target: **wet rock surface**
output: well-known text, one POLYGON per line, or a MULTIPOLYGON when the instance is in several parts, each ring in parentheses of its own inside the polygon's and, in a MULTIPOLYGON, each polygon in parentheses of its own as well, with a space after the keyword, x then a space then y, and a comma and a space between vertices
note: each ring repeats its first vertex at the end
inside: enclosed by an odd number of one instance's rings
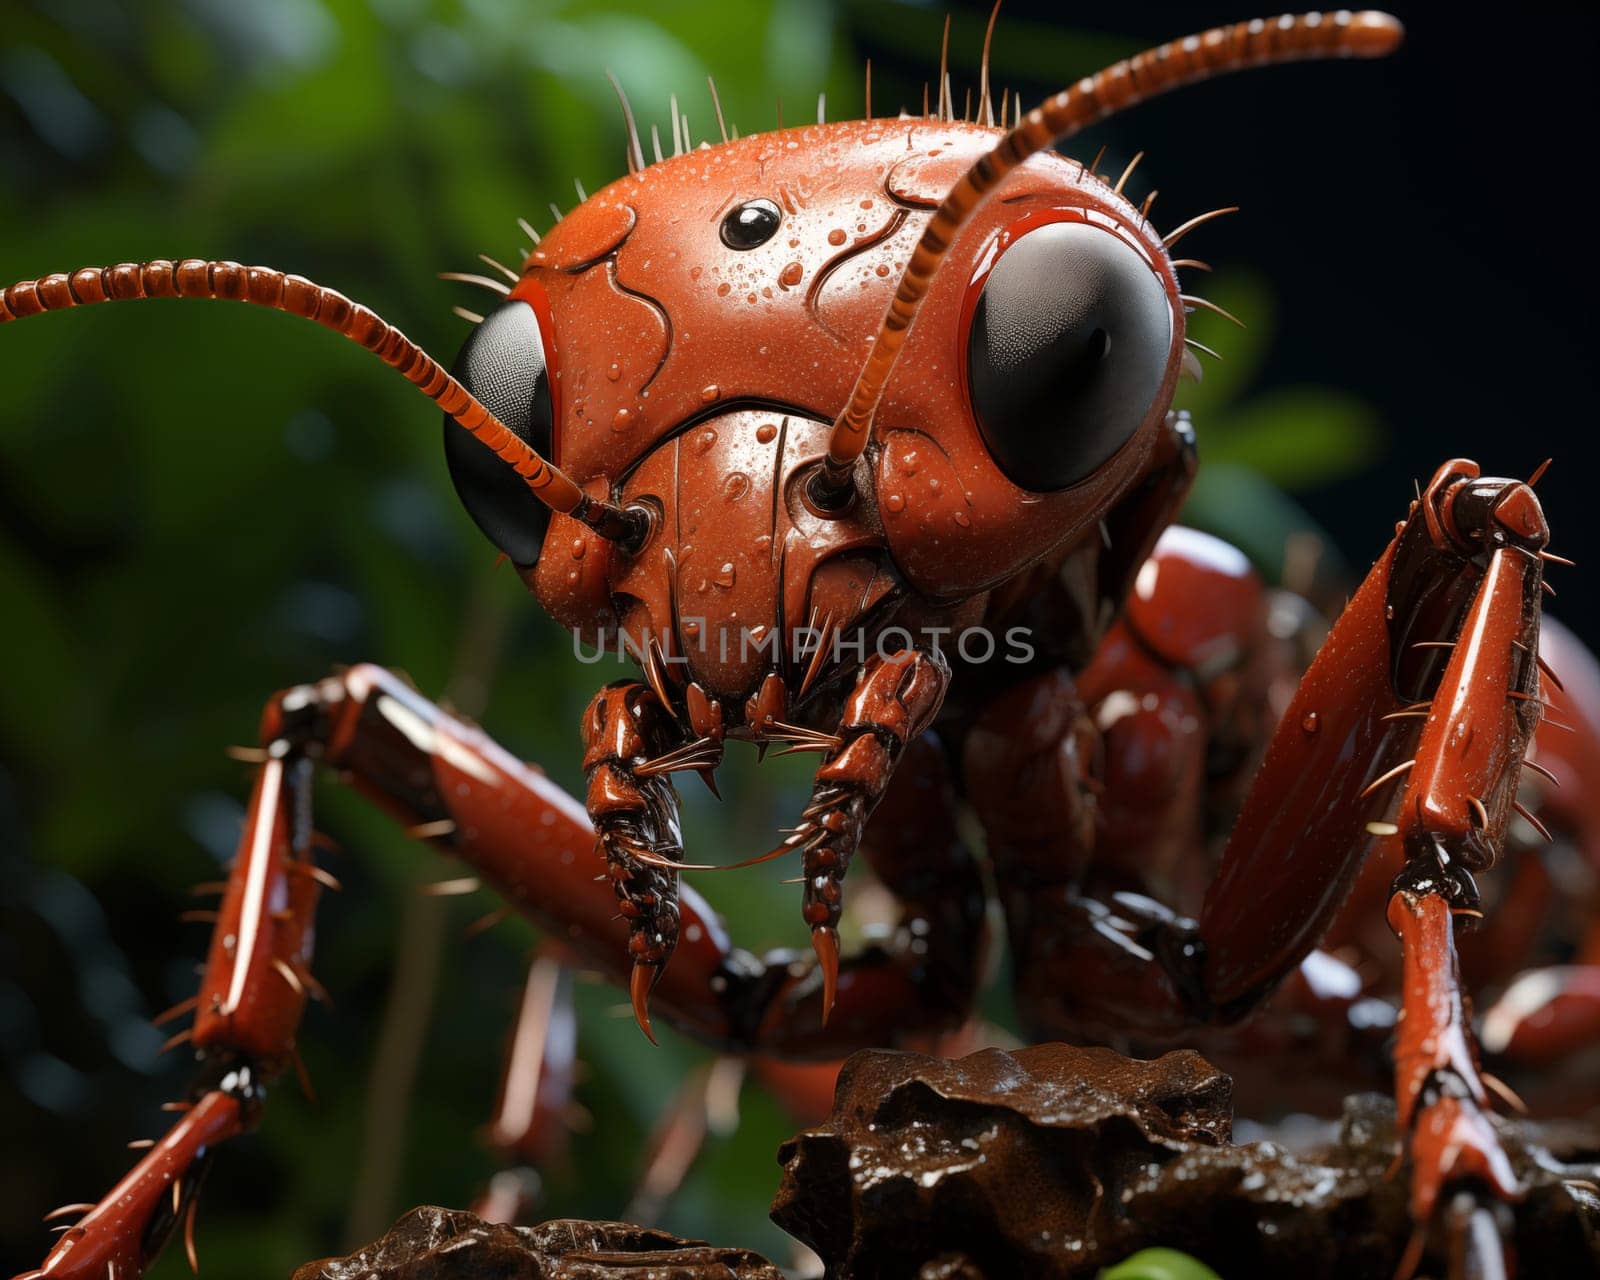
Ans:
MULTIPOLYGON (((779 1149, 784 1172, 772 1219, 819 1254, 832 1280, 1080 1280, 1146 1247, 1161 1246, 1191 1253, 1229 1280, 1268 1274, 1303 1280, 1391 1280, 1411 1235, 1407 1170, 1394 1168, 1396 1144, 1392 1102, 1378 1094, 1351 1097, 1339 1122, 1280 1133, 1295 1140, 1232 1143, 1231 1081, 1197 1054, 1186 1050, 1143 1062, 1105 1050, 1055 1044, 948 1060, 901 1052, 869 1051, 852 1056, 842 1072, 829 1121, 799 1134, 779 1149)), ((780 1269, 752 1251, 720 1248, 628 1224, 557 1219, 531 1229, 489 1224, 466 1212, 421 1207, 402 1217, 385 1237, 353 1255, 306 1264, 292 1280, 780 1280, 780 1269)), ((1527 1195, 1507 1218, 1521 1276, 1600 1276, 1600 1115, 1586 1122, 1497 1121, 1501 1137, 1527 1195)))
POLYGON ((469 1212, 422 1206, 401 1217, 384 1237, 352 1255, 307 1263, 296 1270, 292 1280, 782 1280, 782 1272, 759 1255, 747 1250, 718 1248, 658 1231, 621 1223, 557 1219, 529 1229, 486 1223, 469 1212))
MULTIPOLYGON (((1185 1249, 1227 1277, 1293 1273, 1297 1280, 1393 1275, 1411 1233, 1405 1172, 1391 1173, 1396 1148, 1392 1104, 1373 1094, 1350 1099, 1341 1122, 1319 1141, 1292 1151, 1271 1140, 1231 1146, 1230 1081, 1194 1052, 1176 1052, 1146 1063, 1100 1049, 1047 1044, 1010 1053, 990 1049, 955 1061, 877 1050, 856 1055, 845 1065, 829 1122, 795 1136, 779 1151, 785 1178, 773 1208, 774 1221, 817 1251, 833 1277, 1082 1277, 1150 1245, 1185 1249)), ((1600 1180, 1600 1134, 1594 1125, 1557 1128, 1505 1121, 1501 1136, 1529 1194, 1516 1213, 1513 1239, 1526 1275, 1583 1275, 1600 1270, 1600 1197, 1581 1183, 1600 1180)))

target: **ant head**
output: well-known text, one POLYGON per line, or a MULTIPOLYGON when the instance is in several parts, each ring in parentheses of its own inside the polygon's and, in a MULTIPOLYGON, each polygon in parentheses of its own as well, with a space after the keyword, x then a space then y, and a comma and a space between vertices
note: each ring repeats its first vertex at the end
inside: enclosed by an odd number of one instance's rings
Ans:
MULTIPOLYGON (((1399 41, 1399 26, 1383 14, 1341 14, 1243 23, 1165 46, 1103 70, 996 129, 986 100, 976 124, 955 120, 944 97, 938 114, 823 125, 696 146, 649 167, 631 131, 630 176, 586 201, 531 255, 522 275, 548 290, 565 372, 557 371, 555 447, 562 465, 620 498, 635 467, 665 441, 747 408, 790 414, 815 456, 801 495, 810 513, 874 525, 909 587, 936 600, 971 597, 1095 526, 1138 478, 1183 368, 1186 307, 1167 248, 1191 223, 1162 238, 1114 184, 1049 151, 1052 143, 1150 95, 1245 66, 1304 58, 1383 55, 1399 41), (825 440, 809 429, 830 422, 825 440)), ((539 308, 520 308, 524 329, 539 308)))

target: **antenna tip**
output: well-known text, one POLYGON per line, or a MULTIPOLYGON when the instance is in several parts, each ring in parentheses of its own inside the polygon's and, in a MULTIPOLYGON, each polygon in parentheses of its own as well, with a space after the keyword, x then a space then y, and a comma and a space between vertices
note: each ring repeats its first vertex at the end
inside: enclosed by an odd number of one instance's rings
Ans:
POLYGON ((1361 57, 1382 57, 1393 53, 1404 40, 1404 27, 1396 17, 1382 11, 1368 10, 1351 15, 1348 28, 1347 46, 1353 55, 1361 57))

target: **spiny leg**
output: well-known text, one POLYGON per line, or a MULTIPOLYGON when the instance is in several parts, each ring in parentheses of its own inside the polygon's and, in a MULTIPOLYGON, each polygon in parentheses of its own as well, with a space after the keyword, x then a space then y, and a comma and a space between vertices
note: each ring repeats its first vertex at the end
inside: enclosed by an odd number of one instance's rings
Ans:
MULTIPOLYGON (((189 1226, 194 1189, 208 1154, 255 1123, 264 1086, 291 1062, 300 1009, 316 986, 309 972, 312 910, 319 885, 334 883, 311 862, 309 783, 312 766, 324 765, 396 818, 409 832, 463 861, 512 906, 570 950, 578 962, 624 985, 632 972, 627 936, 608 877, 593 876, 596 833, 576 801, 470 723, 451 717, 389 671, 362 664, 313 685, 296 686, 272 699, 263 717, 260 771, 216 929, 190 1038, 204 1058, 202 1079, 173 1132, 150 1148, 124 1181, 56 1244, 43 1271, 55 1280, 102 1280, 110 1261, 120 1280, 133 1280, 157 1253, 180 1215, 189 1226)), ((982 898, 970 857, 955 854, 946 808, 923 804, 936 832, 920 842, 928 864, 920 876, 914 858, 895 856, 884 881, 906 901, 897 933, 842 960, 834 1019, 824 1027, 822 983, 787 950, 761 957, 733 948, 721 923, 691 887, 681 885, 676 899, 680 933, 673 964, 656 976, 656 998, 678 1030, 725 1048, 834 1059, 866 1044, 920 1043, 963 1022, 981 948, 982 898), (957 892, 942 892, 946 874, 957 892)))
MULTIPOLYGON (((1404 1001, 1396 1059, 1396 1093, 1400 1124, 1412 1157, 1412 1209, 1418 1228, 1403 1273, 1420 1263, 1425 1234, 1448 1191, 1480 1186, 1505 1202, 1520 1198, 1520 1188, 1488 1116, 1488 1096, 1463 1003, 1454 945, 1454 919, 1470 923, 1481 913, 1474 876, 1495 866, 1514 810, 1520 766, 1539 719, 1540 670, 1537 659, 1545 525, 1531 491, 1517 485, 1475 494, 1470 477, 1458 482, 1456 538, 1481 541, 1488 561, 1476 596, 1452 645, 1399 797, 1392 836, 1406 856, 1386 914, 1406 953, 1404 1001)), ((1468 1220, 1453 1227, 1478 1250, 1498 1247, 1492 1236, 1470 1228, 1478 1209, 1468 1207, 1468 1220)))
MULTIPOLYGON (((59 1280, 101 1280, 109 1276, 137 1277, 155 1259, 182 1218, 186 1245, 193 1265, 195 1194, 214 1148, 254 1127, 267 1084, 295 1060, 294 1037, 313 980, 309 974, 313 916, 321 876, 312 857, 309 801, 310 763, 274 733, 262 734, 269 744, 255 784, 236 859, 221 902, 198 997, 177 1009, 195 1008, 195 1026, 172 1036, 169 1046, 192 1042, 202 1068, 188 1102, 168 1105, 183 1115, 106 1196, 60 1238, 36 1274, 59 1280)), ((267 724, 274 724, 276 707, 268 707, 267 724)))
POLYGON ((679 874, 670 864, 682 861, 683 846, 676 793, 671 782, 675 724, 670 708, 648 684, 624 680, 604 688, 594 697, 583 719, 587 805, 622 916, 629 924, 628 951, 632 966, 629 981, 631 1003, 640 1028, 654 1042, 647 1001, 679 942, 679 874))
MULTIPOLYGON (((1259 1007, 1316 944, 1340 909, 1368 852, 1391 842, 1392 865, 1448 870, 1468 895, 1472 872, 1492 865, 1515 801, 1516 780, 1539 705, 1537 647, 1545 524, 1532 490, 1517 481, 1480 479, 1475 465, 1457 460, 1442 467, 1333 629, 1282 718, 1196 921, 1184 919, 1143 895, 1114 892, 1089 900, 1071 883, 1060 884, 1062 922, 1077 921, 1029 960, 1063 979, 1055 998, 1080 1023, 1160 1036, 1191 1026, 1234 1023, 1259 1007), (1072 980, 1090 966, 1096 981, 1072 980)), ((1415 1179, 1435 1181, 1455 1204, 1454 1150, 1415 1147, 1415 1179)), ((1453 944, 1408 949, 1443 990, 1457 990, 1453 944)), ((1475 1127, 1483 1167, 1494 1167, 1493 1130, 1475 1127)), ((1025 884, 1014 892, 1048 915, 1048 900, 1025 884)), ((1470 1213, 1459 1229, 1486 1248, 1470 1213)), ((1477 904, 1463 897, 1450 903, 1468 919, 1477 904)), ((1396 885, 1422 895, 1421 881, 1396 885)), ((1435 1114, 1422 1105, 1418 1124, 1435 1114)), ((1416 1101, 1401 1094, 1402 1113, 1416 1101)))
POLYGON ((804 886, 803 914, 824 980, 822 1017, 827 1022, 836 998, 839 964, 839 924, 843 907, 843 882, 867 821, 885 791, 907 747, 933 720, 942 703, 950 672, 940 654, 908 649, 887 657, 876 656, 867 663, 845 704, 833 745, 816 771, 811 801, 788 843, 801 845, 804 886))
POLYGON ((1492 1204, 1481 1203, 1478 1187, 1505 1203, 1520 1199, 1522 1189, 1491 1121, 1489 1095, 1481 1075, 1460 985, 1454 941, 1454 917, 1473 909, 1451 906, 1463 890, 1420 867, 1405 877, 1391 900, 1387 918, 1401 943, 1404 961, 1403 1005, 1394 1055, 1397 1123, 1412 1158, 1411 1211, 1415 1229, 1397 1274, 1404 1280, 1420 1265, 1430 1230, 1437 1224, 1445 1232, 1444 1253, 1471 1251, 1479 1270, 1452 1270, 1452 1274, 1507 1274, 1492 1204))
MULTIPOLYGON (((59 1240, 44 1263, 44 1273, 59 1280, 104 1279, 108 1265, 124 1280, 137 1276, 159 1250, 180 1216, 192 1230, 193 1190, 212 1150, 255 1124, 265 1087, 294 1061, 294 1042, 305 1001, 318 987, 310 973, 312 918, 319 887, 336 883, 314 864, 310 808, 310 779, 315 765, 327 765, 400 820, 414 834, 463 859, 510 902, 592 964, 621 980, 624 931, 614 922, 615 899, 591 874, 594 834, 577 803, 474 726, 446 715, 393 674, 371 666, 357 666, 336 677, 285 691, 270 701, 263 716, 254 791, 218 916, 199 995, 173 1012, 196 1009, 195 1025, 173 1039, 192 1044, 203 1065, 199 1082, 172 1133, 152 1146, 124 1180, 59 1240)), ((690 939, 666 991, 679 1026, 711 1038, 728 1035, 730 1021, 711 982, 728 956, 719 925, 697 896, 688 892, 680 905, 690 939)))

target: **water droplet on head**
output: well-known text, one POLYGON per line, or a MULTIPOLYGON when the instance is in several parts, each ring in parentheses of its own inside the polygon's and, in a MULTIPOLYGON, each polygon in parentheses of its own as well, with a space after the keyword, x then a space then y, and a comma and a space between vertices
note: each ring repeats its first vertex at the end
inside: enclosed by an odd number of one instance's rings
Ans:
POLYGON ((723 563, 716 575, 715 582, 718 587, 728 589, 735 585, 736 571, 733 562, 728 561, 723 563))
POLYGON ((888 494, 885 499, 885 506, 892 512, 900 512, 905 507, 905 499, 900 493, 894 492, 888 494))
POLYGON ((619 362, 614 361, 608 366, 607 373, 608 380, 615 381, 619 378, 621 370, 619 362))
POLYGON ((720 388, 718 384, 710 384, 702 388, 700 395, 703 402, 708 403, 715 402, 720 396, 720 388))
POLYGON ((587 544, 585 539, 581 538, 577 538, 573 542, 571 549, 571 555, 574 560, 582 560, 586 553, 587 544))
POLYGON ((963 511, 957 510, 953 515, 954 523, 963 528, 969 527, 971 523, 970 517, 963 511))
POLYGON ((633 424, 633 415, 630 410, 624 407, 617 410, 613 418, 611 426, 613 431, 621 432, 629 429, 633 424))
POLYGON ((762 443, 769 443, 776 437, 777 429, 775 425, 771 423, 765 423, 758 427, 756 434, 757 439, 762 443))
POLYGON ((830 244, 835 246, 842 245, 845 241, 847 237, 846 232, 841 228, 836 228, 829 232, 827 239, 830 244))
POLYGON ((698 453, 703 454, 710 450, 717 438, 717 431, 712 428, 705 428, 695 435, 695 446, 698 453))
POLYGON ((737 501, 747 494, 751 487, 750 478, 745 473, 736 471, 729 474, 724 481, 722 487, 723 492, 728 501, 737 501))
POLYGON ((1302 717, 1301 726, 1304 732, 1311 734, 1317 733, 1321 725, 1317 711, 1312 711, 1307 713, 1302 717))
POLYGON ((797 261, 792 261, 785 266, 779 276, 779 284, 786 288, 792 288, 800 282, 803 276, 803 265, 797 261))

